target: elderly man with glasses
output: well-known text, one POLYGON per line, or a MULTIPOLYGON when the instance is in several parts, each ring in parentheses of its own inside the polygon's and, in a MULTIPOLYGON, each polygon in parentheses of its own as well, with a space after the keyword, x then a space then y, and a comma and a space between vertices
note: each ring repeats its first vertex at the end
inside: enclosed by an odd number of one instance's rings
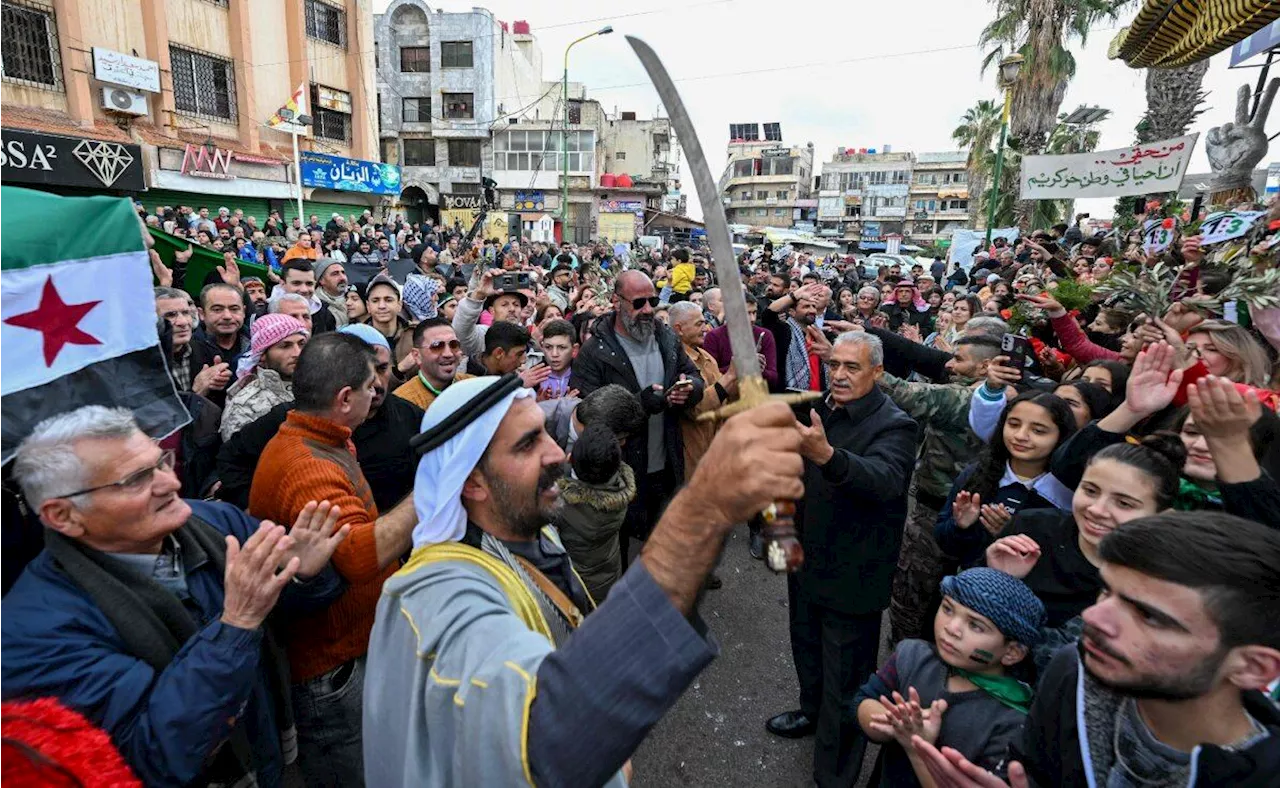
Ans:
POLYGON ((277 608, 297 613, 329 605, 343 589, 328 560, 348 529, 335 530, 338 509, 311 501, 289 530, 268 521, 259 522, 230 505, 180 499, 173 456, 140 430, 129 410, 89 405, 42 421, 16 451, 12 476, 46 528, 46 548, 27 567, 3 602, 1 651, 3 699, 55 697, 105 730, 144 785, 235 784, 281 785, 283 768, 296 754, 285 663, 263 621, 277 608))

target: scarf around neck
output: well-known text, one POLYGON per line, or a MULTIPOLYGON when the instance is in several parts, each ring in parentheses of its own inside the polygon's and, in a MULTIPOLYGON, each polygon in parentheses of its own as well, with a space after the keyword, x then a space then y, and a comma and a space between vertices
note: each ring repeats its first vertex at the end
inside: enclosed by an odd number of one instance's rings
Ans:
POLYGON ((953 673, 970 681, 1001 704, 1024 714, 1028 713, 1033 694, 1032 687, 1008 675, 991 675, 976 673, 961 668, 951 667, 953 673))

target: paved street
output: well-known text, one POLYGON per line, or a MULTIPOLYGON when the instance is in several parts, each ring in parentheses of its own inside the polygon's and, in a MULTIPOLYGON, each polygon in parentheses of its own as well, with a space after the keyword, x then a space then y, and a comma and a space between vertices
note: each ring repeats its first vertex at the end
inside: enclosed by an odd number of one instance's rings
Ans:
MULTIPOLYGON (((669 788, 673 786, 775 786, 789 788, 811 785, 812 739, 786 740, 770 735, 764 730, 764 721, 774 713, 796 707, 798 691, 787 634, 786 580, 767 571, 762 563, 751 560, 747 551, 747 529, 737 528, 727 546, 719 572, 725 586, 707 594, 701 610, 721 646, 721 653, 650 735, 635 757, 634 785, 643 788, 669 788)), ((875 750, 869 750, 864 766, 863 780, 869 774, 875 750)))

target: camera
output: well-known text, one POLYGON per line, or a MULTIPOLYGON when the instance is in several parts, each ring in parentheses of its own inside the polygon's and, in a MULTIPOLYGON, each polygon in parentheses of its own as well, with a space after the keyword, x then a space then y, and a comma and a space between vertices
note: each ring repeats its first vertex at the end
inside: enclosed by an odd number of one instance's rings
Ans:
POLYGON ((505 272, 498 275, 494 278, 494 289, 498 291, 512 291, 523 290, 532 288, 532 275, 528 272, 520 271, 518 272, 505 272))

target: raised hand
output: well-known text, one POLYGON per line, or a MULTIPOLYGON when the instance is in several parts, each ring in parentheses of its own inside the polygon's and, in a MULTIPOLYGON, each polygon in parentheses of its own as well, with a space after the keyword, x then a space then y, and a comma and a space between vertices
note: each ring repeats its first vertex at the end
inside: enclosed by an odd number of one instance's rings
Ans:
POLYGON ((800 433, 802 442, 800 452, 805 458, 822 465, 829 461, 834 452, 834 448, 829 444, 822 421, 816 410, 811 409, 810 414, 811 425, 807 426, 797 421, 797 427, 800 433))
POLYGON ((190 260, 194 253, 194 248, 189 242, 185 250, 177 250, 174 254, 175 263, 185 263, 190 260))
POLYGON ((1139 353, 1135 360, 1127 385, 1124 406, 1137 416, 1146 417, 1166 407, 1173 399, 1183 379, 1183 370, 1173 368, 1176 352, 1168 343, 1161 341, 1148 347, 1139 353))
POLYGON ((240 272, 237 260, 234 253, 230 252, 224 252, 224 264, 217 267, 218 273, 224 283, 240 288, 240 272))
POLYGON ((688 377, 684 374, 681 374, 678 380, 665 393, 667 401, 671 406, 680 407, 686 404, 694 388, 691 383, 686 383, 688 377))
POLYGON ((525 369, 519 373, 525 388, 536 388, 548 379, 552 373, 551 368, 544 362, 533 367, 525 369))
POLYGON ((982 506, 979 519, 985 530, 992 536, 998 535, 1008 524, 1012 518, 1012 512, 1002 504, 988 504, 982 506))
POLYGON ((927 708, 922 708, 919 695, 914 687, 909 687, 907 699, 895 690, 892 701, 884 696, 879 697, 879 702, 885 709, 885 713, 871 716, 871 727, 875 733, 895 739, 903 748, 910 748, 913 737, 918 737, 930 743, 935 743, 941 727, 942 718, 947 708, 947 701, 938 698, 927 708))
POLYGON ((1016 295, 1016 298, 1044 311, 1048 317, 1053 318, 1061 317, 1067 314, 1065 309, 1060 302, 1047 293, 1037 295, 1024 293, 1016 295))
POLYGON ((154 249, 149 249, 148 254, 150 261, 152 270, 159 286, 164 287, 172 287, 173 281, 173 274, 172 270, 165 266, 158 252, 154 249))
POLYGON ((994 357, 988 366, 987 379, 987 388, 993 391, 1003 391, 1006 387, 1014 385, 1022 379, 1022 371, 1009 364, 1010 357, 1006 355, 999 355, 994 357))
POLYGON ((966 529, 970 527, 978 520, 982 506, 980 494, 962 490, 956 496, 952 505, 952 513, 953 519, 959 528, 966 529))
POLYGON ((192 391, 205 397, 211 391, 224 389, 230 381, 231 373, 229 364, 221 361, 220 356, 215 356, 212 364, 206 364, 196 376, 192 383, 192 391))
POLYGON ((986 559, 988 567, 1002 571, 1017 578, 1025 578, 1036 564, 1041 554, 1041 548, 1035 540, 1023 533, 999 538, 986 549, 986 559))
POLYGON ((938 788, 1030 788, 1030 784, 1024 767, 1017 761, 1010 762, 1008 771, 1010 782, 1006 782, 992 773, 969 761, 959 752, 949 747, 939 749, 918 735, 911 739, 911 747, 917 757, 924 765, 938 788))
POLYGON ((297 576, 306 579, 314 576, 324 569, 336 549, 349 534, 350 526, 345 525, 335 533, 334 531, 341 509, 327 501, 310 501, 302 509, 289 532, 293 545, 286 555, 286 560, 293 558, 298 559, 297 576))
POLYGON ((688 485, 688 492, 707 511, 715 514, 708 519, 724 523, 742 523, 759 513, 776 500, 792 500, 804 497, 803 462, 800 455, 801 437, 796 427, 797 422, 790 408, 784 404, 774 402, 737 414, 722 425, 703 459, 697 466, 688 485))
POLYGON ((273 608, 284 586, 297 573, 299 558, 286 556, 293 545, 293 539, 285 533, 284 528, 268 521, 263 521, 256 532, 241 546, 234 536, 226 536, 227 551, 224 577, 225 595, 221 620, 228 625, 251 630, 258 628, 273 608))
POLYGON ((1252 391, 1242 394, 1231 380, 1216 376, 1207 376, 1188 388, 1188 400, 1196 428, 1209 439, 1223 439, 1238 438, 1247 440, 1249 431, 1261 416, 1262 406, 1256 394, 1252 391))
POLYGON ((820 359, 825 360, 829 357, 832 350, 832 344, 823 331, 815 325, 805 326, 804 333, 809 345, 809 349, 817 355, 820 359))

